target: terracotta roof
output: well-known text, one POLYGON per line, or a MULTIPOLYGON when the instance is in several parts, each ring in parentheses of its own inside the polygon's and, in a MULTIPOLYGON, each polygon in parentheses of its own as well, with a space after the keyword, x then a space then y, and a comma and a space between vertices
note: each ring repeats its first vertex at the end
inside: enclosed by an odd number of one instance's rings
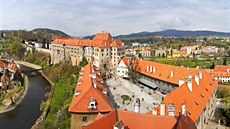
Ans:
POLYGON ((93 39, 94 40, 104 40, 111 41, 112 39, 112 35, 111 37, 110 33, 97 33, 93 39))
POLYGON ((6 66, 6 62, 5 64, 1 59, 0 62, 0 68, 2 68, 6 66))
POLYGON ((124 62, 126 66, 128 66, 130 62, 130 59, 132 58, 128 57, 124 57, 118 61, 118 65, 122 60, 124 62))
POLYGON ((230 66, 224 65, 217 65, 216 67, 215 65, 214 72, 227 72, 227 68, 228 69, 230 70, 230 66))
POLYGON ((123 124, 124 122, 124 129, 153 129, 154 126, 154 129, 173 129, 171 128, 180 129, 189 127, 187 128, 189 129, 195 129, 194 123, 188 121, 186 118, 178 119, 178 117, 166 116, 155 116, 138 113, 126 111, 124 110, 118 110, 116 114, 116 110, 113 110, 108 114, 97 120, 83 127, 82 129, 113 129, 113 126, 118 122, 122 121, 123 124), (177 126, 177 120, 179 124, 177 126), (116 119, 117 117, 117 121, 116 119))
POLYGON ((110 33, 98 33, 93 39, 93 40, 86 39, 74 38, 57 38, 51 43, 54 44, 59 44, 63 45, 61 44, 76 46, 86 46, 103 47, 107 47, 124 46, 124 45, 121 40, 117 39, 115 39, 112 43, 112 35, 111 37, 110 33))
POLYGON ((113 129, 113 126, 116 122, 116 111, 114 110, 112 111, 106 115, 105 115, 94 122, 91 122, 93 123, 87 125, 81 128, 84 129, 113 129))
POLYGON ((230 72, 215 72, 214 75, 216 77, 230 77, 230 72))
POLYGON ((112 47, 115 47, 124 46, 124 43, 119 39, 115 39, 111 44, 112 47))
POLYGON ((14 61, 12 59, 12 61, 8 63, 7 68, 11 71, 15 73, 16 72, 19 70, 20 70, 14 61))
POLYGON ((185 52, 173 52, 174 56, 175 54, 182 55, 187 55, 187 53, 185 52))
POLYGON ((179 83, 179 79, 186 79, 186 77, 190 74, 194 75, 193 76, 198 74, 200 70, 195 68, 189 68, 177 66, 175 66, 164 64, 154 62, 145 60, 142 60, 138 58, 136 61, 137 66, 135 70, 143 74, 154 78, 178 85, 179 83), (147 70, 147 66, 152 66, 152 70, 155 66, 156 71, 154 74, 153 69, 151 73, 150 70, 150 68, 148 68, 148 73, 147 70), (173 75, 171 78, 171 71, 173 71, 173 75))
MULTIPOLYGON (((165 104, 165 112, 167 116, 168 114, 168 105, 170 104, 174 104, 175 108, 175 115, 178 116, 179 116, 181 111, 182 111, 182 104, 186 104, 186 112, 187 116, 191 118, 191 120, 195 122, 199 117, 209 100, 214 92, 214 91, 217 86, 218 82, 212 79, 214 78, 210 77, 210 74, 204 70, 202 72, 202 79, 200 79, 199 84, 198 86, 193 77, 192 79, 192 92, 190 91, 188 87, 187 82, 180 86, 176 89, 167 94, 164 100, 165 104), (183 95, 183 97, 179 96, 182 95, 183 95)), ((158 107, 158 115, 160 111, 159 112, 160 107, 159 109, 158 107)))
POLYGON ((99 81, 101 80, 97 80, 97 76, 94 80, 92 77, 89 77, 93 75, 91 74, 97 74, 96 72, 92 73, 92 68, 93 68, 91 64, 87 64, 81 71, 81 74, 78 80, 78 83, 76 87, 75 93, 77 93, 77 96, 76 94, 74 95, 69 108, 69 112, 76 112, 80 113, 89 112, 108 112, 112 110, 113 109, 111 104, 109 101, 108 97, 102 92, 103 90, 103 84, 99 81), (98 107, 94 110, 89 110, 88 108, 89 104, 89 100, 90 98, 94 98, 96 101, 96 107, 98 107), (94 81, 96 84, 96 89, 93 85, 94 81))

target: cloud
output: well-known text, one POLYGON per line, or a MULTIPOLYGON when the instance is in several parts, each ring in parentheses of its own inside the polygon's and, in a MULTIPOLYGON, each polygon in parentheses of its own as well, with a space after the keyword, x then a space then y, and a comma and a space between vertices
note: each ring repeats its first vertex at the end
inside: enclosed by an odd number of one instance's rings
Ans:
POLYGON ((103 1, 99 0, 68 0, 68 2, 65 0, 35 0, 31 1, 27 0, 2 0, 1 4, 0 17, 2 19, 0 22, 0 29, 18 29, 22 28, 33 29, 37 27, 47 27, 55 29, 59 29, 71 35, 85 35, 94 34, 103 30, 110 31, 113 35, 124 34, 141 31, 157 31, 167 29, 177 29, 194 30, 206 28, 207 29, 221 31, 230 31, 230 2, 227 0, 219 0, 218 2, 214 0, 190 0, 186 1, 182 0, 112 0, 103 1))

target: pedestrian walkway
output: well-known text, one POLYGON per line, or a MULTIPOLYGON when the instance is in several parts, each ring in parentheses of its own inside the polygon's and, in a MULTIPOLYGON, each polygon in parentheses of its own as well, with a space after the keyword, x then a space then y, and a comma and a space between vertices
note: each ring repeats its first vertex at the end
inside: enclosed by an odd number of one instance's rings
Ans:
POLYGON ((152 107, 157 105, 153 105, 155 104, 159 104, 161 100, 163 95, 157 92, 153 94, 150 94, 141 88, 137 85, 132 83, 128 80, 121 78, 117 78, 119 79, 108 79, 106 82, 111 93, 112 94, 109 94, 110 99, 115 101, 117 103, 118 107, 118 108, 125 109, 129 111, 134 111, 134 103, 137 98, 139 98, 141 101, 140 113, 145 113, 151 110, 152 107), (123 95, 128 95, 131 99, 131 101, 126 101, 123 105, 123 101, 121 97, 123 95))

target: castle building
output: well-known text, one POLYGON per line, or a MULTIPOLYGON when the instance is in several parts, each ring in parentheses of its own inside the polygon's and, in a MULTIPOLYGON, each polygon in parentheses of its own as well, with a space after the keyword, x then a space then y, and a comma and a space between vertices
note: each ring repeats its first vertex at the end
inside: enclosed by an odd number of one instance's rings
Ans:
POLYGON ((119 39, 113 39, 110 33, 106 33, 102 32, 104 33, 97 33, 93 39, 91 40, 87 39, 71 38, 57 38, 50 44, 52 44, 51 51, 51 63, 54 64, 58 63, 64 60, 71 61, 73 65, 78 65, 81 60, 85 56, 88 62, 93 63, 93 65, 99 68, 103 67, 106 65, 114 66, 111 68, 116 68, 118 61, 124 54, 125 46, 124 48, 124 43, 119 39))

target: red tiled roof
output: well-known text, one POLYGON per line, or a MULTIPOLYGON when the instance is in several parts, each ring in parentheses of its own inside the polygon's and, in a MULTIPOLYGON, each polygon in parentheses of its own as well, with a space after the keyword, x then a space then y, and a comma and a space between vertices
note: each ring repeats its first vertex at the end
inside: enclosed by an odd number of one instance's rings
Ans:
POLYGON ((82 129, 113 129, 114 124, 117 122, 122 121, 124 124, 124 129, 168 129, 176 128, 177 129, 182 129, 182 127, 179 127, 178 128, 177 121, 179 120, 179 124, 184 126, 183 127, 184 128, 190 127, 187 129, 195 129, 194 123, 188 122, 186 118, 178 119, 178 117, 166 116, 155 116, 138 113, 126 111, 124 110, 118 110, 116 114, 116 110, 113 110, 108 114, 99 119, 94 122, 83 127, 82 129), (180 120, 184 120, 182 121, 180 123, 180 120), (118 118, 116 121, 116 117, 118 118))
POLYGON ((118 61, 118 65, 122 60, 124 62, 126 66, 128 66, 130 62, 130 59, 132 58, 128 57, 124 57, 118 61))
POLYGON ((92 68, 91 64, 88 64, 80 71, 84 73, 79 78, 78 82, 80 82, 80 84, 77 84, 76 89, 75 91, 79 93, 76 97, 76 95, 74 95, 71 103, 69 108, 69 112, 77 112, 81 113, 88 112, 108 112, 112 110, 113 109, 111 105, 107 96, 102 92, 103 90, 103 84, 102 84, 96 79, 91 78, 90 75, 92 73, 91 68, 92 68), (89 104, 89 100, 92 96, 96 101, 97 105, 96 104, 97 109, 92 111, 88 109, 89 104), (93 85, 94 81, 96 82, 97 86, 97 88, 96 89, 93 85))
POLYGON ((215 65, 214 72, 227 72, 227 69, 230 69, 230 66, 222 65, 217 65, 216 67, 215 65))
POLYGON ((214 75, 216 77, 230 77, 230 72, 215 72, 214 75))
POLYGON ((115 47, 124 46, 123 42, 119 39, 115 39, 111 44, 112 47, 115 47))
POLYGON ((0 68, 2 68, 6 66, 6 64, 2 61, 0 59, 0 68))
POLYGON ((110 33, 97 33, 93 39, 94 40, 104 40, 111 41, 112 39, 112 35, 111 37, 110 33))
MULTIPOLYGON (((187 112, 186 113, 189 117, 193 121, 195 122, 199 117, 212 95, 217 85, 217 81, 214 81, 212 77, 210 77, 209 73, 207 73, 204 69, 202 72, 202 79, 200 79, 199 84, 198 86, 193 77, 192 80, 192 91, 191 93, 187 85, 187 82, 180 86, 176 89, 167 94, 164 100, 165 104, 165 112, 167 116, 168 114, 168 105, 170 104, 174 104, 175 110, 175 115, 178 116, 179 116, 181 111, 182 111, 182 104, 186 104, 186 108, 187 112), (182 94, 183 96, 183 97, 181 96, 182 94)), ((159 112, 160 107, 159 109, 158 107, 158 115, 160 111, 159 112)))
POLYGON ((117 111, 113 110, 111 112, 105 115, 94 122, 91 122, 93 123, 87 125, 81 128, 84 129, 113 129, 113 126, 116 122, 116 112, 117 111))
POLYGON ((57 38, 51 43, 54 44, 62 44, 76 46, 87 46, 102 47, 119 46, 124 46, 124 45, 121 40, 117 39, 115 39, 112 43, 112 35, 111 37, 110 33, 98 33, 93 39, 93 40, 86 39, 74 38, 57 38))
POLYGON ((138 58, 136 61, 137 62, 137 66, 135 70, 138 71, 138 72, 151 77, 171 83, 175 84, 179 84, 179 79, 186 79, 186 78, 189 74, 196 75, 197 75, 200 70, 195 68, 190 68, 175 66, 164 64, 154 62, 145 60, 142 60, 138 58), (151 66, 156 68, 156 73, 150 72, 150 68, 149 68, 147 73, 147 66, 151 66), (173 75, 171 78, 171 69, 173 71, 173 75))

